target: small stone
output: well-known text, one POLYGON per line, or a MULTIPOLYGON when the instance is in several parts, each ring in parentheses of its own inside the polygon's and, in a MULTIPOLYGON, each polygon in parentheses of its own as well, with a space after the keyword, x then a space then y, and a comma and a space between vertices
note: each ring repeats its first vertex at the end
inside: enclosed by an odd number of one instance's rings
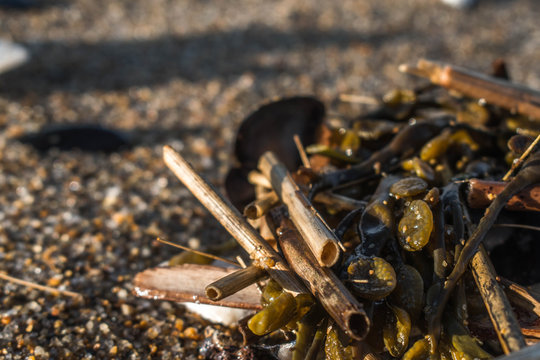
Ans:
POLYGON ((183 331, 184 327, 184 321, 182 319, 178 319, 176 320, 174 325, 176 330, 181 331, 183 331))
POLYGON ((122 304, 121 307, 121 311, 124 316, 129 316, 133 314, 133 307, 127 304, 122 304))
POLYGON ((159 335, 159 330, 155 327, 150 327, 147 331, 147 336, 152 340, 158 337, 159 335))
POLYGON ((101 323, 99 326, 100 331, 106 335, 107 334, 110 332, 109 326, 105 323, 101 323))
POLYGON ((183 333, 184 337, 192 340, 196 340, 200 339, 200 335, 195 327, 189 327, 185 329, 183 333))
POLYGON ((40 346, 36 346, 34 349, 34 355, 38 357, 39 358, 47 358, 49 357, 49 353, 42 347, 40 346))
POLYGON ((123 289, 119 289, 117 292, 117 295, 119 299, 123 300, 127 299, 128 295, 128 294, 127 290, 123 289))
POLYGON ((116 346, 113 346, 109 351, 109 355, 112 356, 116 356, 118 352, 118 346, 114 345, 116 346))
POLYGON ((61 284, 62 278, 61 276, 54 276, 48 280, 47 285, 51 287, 57 287, 61 284))
POLYGON ((92 332, 95 326, 95 323, 91 320, 87 322, 85 326, 86 326, 86 329, 90 332, 92 332))

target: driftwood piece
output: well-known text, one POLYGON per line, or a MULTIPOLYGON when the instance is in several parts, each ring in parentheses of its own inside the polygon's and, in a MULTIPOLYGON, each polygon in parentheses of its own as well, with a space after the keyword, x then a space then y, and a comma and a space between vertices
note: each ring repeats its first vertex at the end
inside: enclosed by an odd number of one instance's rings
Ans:
MULTIPOLYGON (((473 208, 483 208, 488 207, 491 203, 503 190, 507 184, 506 182, 494 181, 475 179, 470 179, 468 183, 467 203, 473 208)), ((526 188, 515 195, 509 200, 505 207, 507 210, 522 211, 540 211, 540 183, 526 188)))
POLYGON ((221 278, 235 272, 235 269, 229 269, 208 265, 185 264, 172 267, 159 267, 148 269, 136 275, 134 281, 134 294, 142 298, 165 300, 179 302, 195 302, 236 308, 258 310, 262 309, 260 302, 260 293, 255 285, 249 286, 224 299, 217 301, 213 301, 208 298, 205 293, 205 285, 221 278))
POLYGON ((220 300, 232 295, 241 290, 263 279, 267 276, 266 272, 261 268, 254 266, 248 266, 248 267, 238 270, 219 279, 206 286, 205 293, 207 297, 214 301, 220 300))
POLYGON ((169 146, 164 146, 163 155, 165 163, 193 194, 213 215, 250 255, 255 265, 264 268, 272 278, 278 282, 283 288, 292 293, 303 293, 307 291, 297 277, 288 267, 280 256, 241 215, 235 207, 215 190, 212 186, 196 173, 189 163, 169 146))
POLYGON ((336 263, 340 254, 340 250, 339 241, 335 235, 328 227, 317 211, 311 204, 305 195, 301 192, 284 165, 279 162, 273 153, 267 151, 261 158, 259 162, 259 168, 264 175, 271 181, 273 189, 277 193, 281 200, 288 208, 290 217, 304 240, 320 265, 330 267, 336 263))
POLYGON ((280 219, 279 238, 279 242, 285 257, 295 272, 301 276, 307 286, 338 325, 352 338, 358 340, 362 340, 368 333, 370 326, 370 320, 363 307, 353 295, 349 291, 335 274, 328 268, 320 266, 315 258, 311 253, 291 221, 284 217, 280 219))
POLYGON ((420 59, 415 66, 405 65, 401 65, 398 70, 427 78, 433 83, 449 89, 457 91, 467 96, 478 99, 484 99, 488 103, 496 105, 514 112, 540 120, 540 92, 518 84, 512 83, 506 80, 489 76, 464 68, 424 59, 420 59))
POLYGON ((474 256, 471 262, 472 273, 478 288, 497 334, 502 348, 506 355, 527 346, 521 332, 521 328, 509 302, 502 288, 497 281, 495 270, 490 260, 484 247, 481 245, 478 252, 474 256))

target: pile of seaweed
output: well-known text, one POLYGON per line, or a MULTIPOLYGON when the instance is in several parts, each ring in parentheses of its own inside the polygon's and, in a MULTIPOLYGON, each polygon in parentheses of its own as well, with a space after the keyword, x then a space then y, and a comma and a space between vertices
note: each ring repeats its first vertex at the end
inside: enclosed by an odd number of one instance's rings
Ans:
MULTIPOLYGON (((240 324, 245 344, 287 343, 291 359, 485 359, 517 351, 540 340, 540 268, 537 261, 540 245, 536 242, 540 205, 540 152, 535 148, 540 134, 540 119, 521 105, 533 91, 510 84, 506 71, 498 64, 493 78, 427 62, 407 72, 430 77, 431 82, 412 90, 395 90, 378 98, 367 98, 372 109, 356 116, 326 115, 325 106, 314 97, 293 97, 267 103, 249 116, 239 129, 234 152, 237 162, 226 179, 226 192, 233 205, 244 214, 266 243, 251 247, 238 240, 251 257, 252 264, 206 286, 206 297, 217 301, 257 282, 261 288, 260 310, 240 324), (518 96, 518 106, 501 104, 501 95, 518 96)), ((187 180, 166 159, 167 164, 202 202, 187 180)), ((207 358, 223 357, 226 350, 214 351, 205 348, 207 358)), ((366 97, 344 96, 341 100, 366 102, 366 97)), ((215 214, 236 239, 234 230, 215 214)))

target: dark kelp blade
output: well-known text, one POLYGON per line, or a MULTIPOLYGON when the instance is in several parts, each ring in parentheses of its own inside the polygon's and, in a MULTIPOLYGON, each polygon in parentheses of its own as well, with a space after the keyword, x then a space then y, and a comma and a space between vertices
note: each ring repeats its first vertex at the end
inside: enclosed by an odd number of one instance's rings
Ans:
POLYGON ((272 102, 261 107, 244 120, 238 131, 235 146, 235 155, 238 161, 245 167, 254 169, 263 153, 271 150, 283 162, 290 171, 295 170, 301 162, 293 138, 294 134, 298 134, 303 144, 307 145, 314 142, 319 127, 325 115, 325 109, 323 103, 312 97, 291 97, 272 102))
POLYGON ((40 151, 47 151, 53 148, 61 150, 66 150, 79 149, 83 151, 94 152, 112 152, 117 151, 130 145, 127 135, 117 130, 108 129, 99 125, 88 124, 90 125, 58 125, 45 127, 34 133, 26 134, 16 139, 23 143, 28 144, 40 151))
POLYGON ((238 210, 243 211, 244 208, 255 199, 255 192, 253 186, 248 182, 247 177, 250 169, 239 167, 234 167, 228 171, 225 181, 225 189, 227 196, 232 203, 238 210))
POLYGON ((315 142, 319 128, 323 121, 325 113, 324 104, 312 97, 292 97, 275 101, 262 106, 245 119, 238 130, 234 150, 235 156, 240 165, 230 170, 225 181, 225 185, 227 196, 240 211, 255 198, 253 188, 247 181, 247 175, 249 171, 257 168, 257 163, 262 154, 271 150, 285 165, 292 172, 302 163, 292 136, 296 134, 305 146, 315 142))

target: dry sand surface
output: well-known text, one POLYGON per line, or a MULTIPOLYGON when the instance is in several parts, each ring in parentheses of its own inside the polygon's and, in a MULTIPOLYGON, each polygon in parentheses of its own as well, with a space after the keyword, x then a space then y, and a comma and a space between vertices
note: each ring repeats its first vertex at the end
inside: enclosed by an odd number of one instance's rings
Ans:
MULTIPOLYGON (((244 117, 265 99, 296 94, 312 94, 323 100, 331 111, 335 111, 339 93, 380 94, 397 86, 411 86, 418 81, 397 72, 398 64, 426 57, 486 71, 495 58, 504 57, 514 80, 540 89, 540 2, 535 0, 480 0, 479 6, 469 11, 455 10, 435 0, 311 1, 272 0, 202 1, 162 0, 43 0, 43 8, 20 11, 0 9, 0 38, 24 45, 32 56, 27 64, 0 76, 0 271, 29 281, 83 294, 83 302, 0 280, 0 357, 7 359, 46 358, 168 358, 196 359, 208 323, 185 310, 182 305, 139 299, 131 295, 133 274, 169 259, 177 250, 154 242, 157 235, 195 247, 228 240, 227 234, 165 167, 161 159, 161 147, 168 143, 181 152, 212 182, 220 186, 231 160, 231 147, 237 126, 244 117), (77 150, 40 152, 15 138, 51 124, 98 124, 127 132, 135 145, 112 153, 93 153, 77 150)), ((349 112, 360 111, 359 107, 349 106, 349 112)))

